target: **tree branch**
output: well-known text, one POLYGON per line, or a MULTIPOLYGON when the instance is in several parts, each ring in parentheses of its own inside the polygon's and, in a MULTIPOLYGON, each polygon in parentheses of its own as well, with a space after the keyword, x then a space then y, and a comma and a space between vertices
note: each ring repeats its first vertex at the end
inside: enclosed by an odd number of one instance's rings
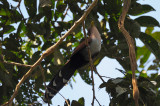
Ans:
POLYGON ((17 6, 15 7, 19 9, 19 11, 22 16, 24 21, 25 21, 25 19, 21 11, 20 6, 22 0, 19 0, 19 2, 17 6))
POLYGON ((19 66, 26 67, 30 67, 28 68, 32 67, 32 65, 28 65, 19 63, 13 62, 3 61, 3 63, 8 64, 19 66))
POLYGON ((61 44, 64 39, 70 34, 71 34, 71 33, 76 27, 80 25, 80 23, 82 23, 88 15, 95 5, 97 4, 98 0, 94 0, 93 2, 85 12, 79 20, 74 23, 74 24, 65 35, 61 37, 59 41, 55 44, 47 49, 37 61, 33 64, 29 70, 22 78, 16 86, 16 87, 12 96, 9 101, 2 105, 11 105, 11 104, 13 100, 16 96, 21 85, 31 74, 35 68, 39 65, 44 58, 52 53, 53 53, 56 48, 57 47, 61 44))
POLYGON ((139 96, 139 92, 137 84, 137 81, 135 75, 135 71, 137 68, 136 57, 134 43, 132 38, 129 34, 124 27, 124 21, 130 5, 131 0, 124 0, 124 4, 121 15, 119 18, 118 26, 120 30, 123 34, 126 40, 129 47, 129 54, 131 66, 132 73, 132 77, 133 93, 133 97, 135 101, 135 105, 138 106, 139 106, 138 101, 139 96))
POLYGON ((19 2, 17 6, 16 5, 16 9, 18 7, 20 7, 21 1, 23 0, 19 0, 19 2))
POLYGON ((85 30, 85 26, 83 21, 82 25, 83 23, 82 27, 83 25, 83 30, 85 38, 85 43, 88 49, 89 60, 90 64, 91 71, 92 85, 93 95, 92 104, 91 102, 92 106, 94 106, 95 94, 94 81, 93 73, 94 69, 93 66, 94 68, 92 57, 91 58, 90 46, 88 45, 88 41, 87 36, 85 30))
POLYGON ((104 84, 105 82, 102 77, 98 72, 95 66, 94 70, 95 72, 99 77, 102 81, 104 84))

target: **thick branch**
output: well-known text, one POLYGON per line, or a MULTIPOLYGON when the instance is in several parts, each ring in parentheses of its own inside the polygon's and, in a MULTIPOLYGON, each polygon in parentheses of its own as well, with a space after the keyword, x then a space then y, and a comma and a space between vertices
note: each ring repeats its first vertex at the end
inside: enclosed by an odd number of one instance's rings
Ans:
POLYGON ((66 37, 70 34, 71 34, 71 33, 78 25, 84 21, 87 16, 96 4, 97 4, 98 0, 94 0, 93 2, 82 16, 79 20, 74 23, 74 24, 65 35, 61 37, 59 41, 54 45, 47 49, 37 61, 37 62, 34 63, 28 72, 24 75, 20 81, 16 86, 15 90, 12 96, 9 101, 4 104, 4 105, 8 105, 8 104, 10 105, 15 97, 16 97, 17 94, 21 84, 30 76, 33 71, 41 62, 44 58, 54 52, 55 48, 59 46, 66 37))
POLYGON ((132 38, 129 34, 124 27, 124 21, 130 5, 131 0, 124 0, 124 4, 123 8, 122 13, 119 19, 118 26, 121 31, 126 39, 127 43, 129 47, 129 54, 131 66, 132 73, 132 77, 133 93, 133 97, 135 101, 136 106, 140 105, 138 104, 139 92, 137 84, 137 81, 135 77, 135 71, 137 68, 136 57, 134 43, 132 38))

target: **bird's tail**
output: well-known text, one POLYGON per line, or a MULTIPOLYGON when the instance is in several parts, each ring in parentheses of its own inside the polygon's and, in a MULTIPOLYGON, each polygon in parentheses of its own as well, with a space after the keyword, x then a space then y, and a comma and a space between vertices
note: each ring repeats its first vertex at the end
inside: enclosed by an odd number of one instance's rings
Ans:
POLYGON ((68 61, 62 68, 62 70, 61 68, 57 74, 56 74, 47 87, 46 91, 45 92, 44 102, 48 103, 63 87, 68 81, 74 73, 76 69, 77 68, 75 68, 72 66, 70 61, 68 61))

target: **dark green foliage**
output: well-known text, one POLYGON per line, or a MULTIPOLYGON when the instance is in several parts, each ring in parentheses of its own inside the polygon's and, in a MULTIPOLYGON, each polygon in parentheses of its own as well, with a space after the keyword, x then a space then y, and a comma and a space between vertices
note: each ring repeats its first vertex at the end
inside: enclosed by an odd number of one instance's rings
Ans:
POLYGON ((142 16, 140 17, 139 17, 135 19, 141 26, 150 27, 160 26, 158 21, 152 17, 150 16, 142 16))
MULTIPOLYGON (((31 65, 35 63, 46 49, 53 45, 59 40, 61 36, 65 34, 74 23, 76 21, 81 17, 93 0, 43 0, 37 8, 37 0, 24 0, 24 7, 27 11, 27 13, 20 12, 19 7, 13 7, 12 3, 8 2, 11 0, 0 0, 0 105, 9 100, 18 82, 28 70, 29 68, 6 64, 3 62, 5 61, 31 65)), ((111 96, 110 101, 110 106, 134 106, 134 101, 132 97, 131 69, 130 65, 128 45, 122 33, 119 31, 117 23, 122 10, 122 0, 99 0, 97 5, 91 12, 86 19, 86 29, 92 20, 94 21, 99 30, 102 35, 102 49, 94 63, 96 67, 105 56, 117 60, 123 68, 125 70, 118 70, 124 74, 123 78, 110 79, 106 82, 101 84, 99 88, 106 88, 106 92, 111 96), (109 30, 107 27, 109 24, 109 30)), ((159 23, 153 16, 142 16, 143 14, 156 10, 148 4, 143 5, 137 2, 137 0, 132 0, 131 6, 125 21, 125 27, 135 42, 138 37, 145 45, 141 47, 135 46, 137 57, 137 59, 140 63, 136 72, 140 94, 139 105, 158 106, 160 103, 160 77, 157 72, 160 70, 160 44, 159 46, 160 38, 160 31, 155 32, 153 27, 160 27, 159 23), (152 53, 157 58, 154 60, 148 60, 152 53), (130 19, 129 15, 135 16, 139 16, 137 19, 130 19), (145 32, 140 31, 140 27, 147 27, 145 32), (147 61, 152 61, 152 64, 146 67, 147 61), (151 81, 156 81, 156 85, 152 85, 151 81), (149 76, 146 72, 150 72, 149 76)), ((46 57, 41 63, 44 70, 45 80, 49 81, 70 57, 73 50, 79 44, 83 37, 83 33, 81 30, 82 26, 78 26, 71 35, 66 38, 60 46, 56 49, 54 53, 46 57), (46 71, 50 69, 50 72, 46 71)), ((37 67, 29 78, 22 84, 16 99, 17 103, 14 100, 13 105, 28 105, 36 102, 38 98, 43 97, 42 89, 43 91, 45 89, 41 72, 41 68, 37 67)), ((73 77, 79 73, 84 82, 90 85, 92 84, 92 80, 90 76, 90 70, 89 65, 77 70, 73 77)), ((71 106, 85 106, 85 98, 81 98, 77 101, 74 100, 70 102, 71 106)), ((20 0, 13 0, 14 2, 19 3, 20 0)), ((35 105, 41 105, 43 104, 37 103, 35 105)), ((115 70, 107 70, 111 72, 115 70)))
MULTIPOLYGON (((73 106, 85 106, 85 101, 83 97, 78 100, 79 101, 73 100, 71 103, 71 105, 69 100, 67 100, 69 104, 69 105, 73 106)), ((68 106, 68 104, 65 102, 64 106, 68 106)))
MULTIPOLYGON (((113 105, 119 104, 121 106, 134 106, 134 104, 132 94, 131 76, 131 74, 126 74, 126 76, 125 78, 121 78, 111 79, 106 83, 101 84, 100 87, 101 88, 105 87, 107 92, 108 92, 110 96, 111 94, 111 97, 114 97, 109 100, 111 100, 110 105, 111 106, 115 106, 113 105)), ((157 106, 157 101, 156 99, 158 98, 157 95, 159 91, 158 90, 156 86, 151 83, 148 79, 143 77, 139 77, 137 81, 138 81, 138 88, 140 92, 140 98, 139 105, 143 105, 147 104, 151 106, 151 105, 156 106, 157 106)))
POLYGON ((128 14, 135 16, 141 15, 148 12, 152 11, 156 11, 155 10, 152 6, 148 5, 142 5, 136 2, 132 2, 129 10, 128 14))

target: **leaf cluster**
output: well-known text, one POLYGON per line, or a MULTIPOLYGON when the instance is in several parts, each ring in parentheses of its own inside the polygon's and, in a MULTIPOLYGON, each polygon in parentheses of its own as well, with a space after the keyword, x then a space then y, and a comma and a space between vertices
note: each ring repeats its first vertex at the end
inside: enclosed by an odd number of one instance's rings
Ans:
MULTIPOLYGON (((6 0, 0 0, 0 75, 0 105, 9 100, 17 83, 28 70, 28 68, 3 63, 6 61, 32 65, 48 47, 55 44, 66 31, 73 25, 75 21, 79 19, 87 8, 92 2, 92 0, 40 0, 40 4, 37 8, 37 0, 24 0, 24 8, 26 9, 26 13, 21 12, 22 8, 19 8, 22 4, 21 0, 14 0, 12 3, 6 0), (12 5, 16 2, 17 6, 12 5)), ((94 63, 96 67, 105 56, 112 58, 117 60, 123 68, 124 78, 111 79, 107 82, 102 84, 99 88, 105 87, 107 93, 109 93, 111 97, 110 105, 132 105, 134 104, 132 96, 131 75, 131 70, 128 51, 128 46, 126 41, 122 34, 119 30, 117 25, 119 17, 121 13, 123 5, 122 0, 99 0, 96 7, 91 12, 85 21, 87 27, 89 26, 91 21, 94 21, 102 36, 102 49, 94 63)), ((140 92, 140 104, 151 105, 152 102, 157 106, 160 102, 159 79, 158 71, 160 66, 160 44, 159 46, 160 38, 160 32, 154 32, 154 27, 160 27, 159 23, 153 16, 143 16, 143 14, 156 10, 153 7, 147 4, 145 5, 138 3, 137 0, 132 0, 130 8, 125 21, 125 27, 133 38, 135 43, 137 59, 140 63, 136 74, 138 78, 138 84, 140 92), (146 70, 146 65, 152 53, 156 58, 150 66, 146 70), (141 47, 137 46, 136 39, 141 40, 145 45, 141 47), (146 27, 145 33, 140 31, 140 27, 146 27), (156 81, 157 85, 153 85, 150 81, 156 81), (135 19, 131 19, 130 16, 139 16, 135 19), (146 71, 151 73, 149 76, 146 71), (150 101, 154 100, 154 102, 150 101)), ((57 71, 69 58, 74 49, 80 42, 83 37, 83 33, 79 25, 70 36, 66 38, 62 44, 58 47, 54 53, 46 57, 41 63, 42 67, 46 70, 44 73, 46 81, 50 81, 57 71)), ((33 103, 40 97, 44 97, 42 92, 45 88, 44 86, 40 67, 37 67, 36 69, 27 81, 22 84, 21 88, 14 104, 25 105, 33 103)), ((74 76, 79 73, 81 77, 87 84, 91 84, 92 82, 90 75, 90 70, 88 66, 85 66, 75 73, 72 79, 74 80, 74 76)), ((72 100, 72 104, 79 104, 84 105, 82 98, 77 102, 72 100)), ((112 69, 107 71, 113 71, 112 69)))

